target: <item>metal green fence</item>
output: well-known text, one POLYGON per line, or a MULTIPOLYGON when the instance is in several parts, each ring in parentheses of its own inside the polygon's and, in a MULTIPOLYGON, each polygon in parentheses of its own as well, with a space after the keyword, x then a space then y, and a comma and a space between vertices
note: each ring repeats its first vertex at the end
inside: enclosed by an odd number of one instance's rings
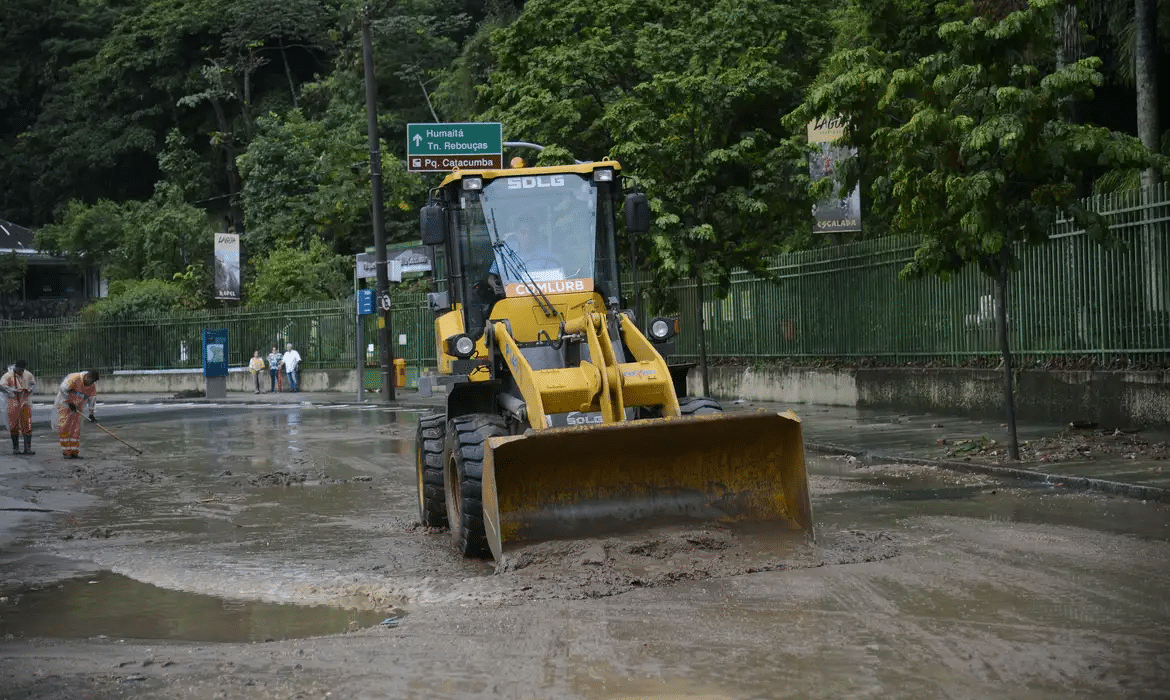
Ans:
MULTIPOLYGON (((94 322, 75 318, 0 323, 0 350, 4 364, 18 358, 27 359, 37 374, 55 375, 92 367, 103 371, 201 368, 202 329, 227 328, 229 333, 228 365, 246 366, 254 349, 265 355, 273 343, 283 351, 286 342, 293 342, 309 368, 352 368, 357 358, 355 305, 352 299, 344 301, 185 313, 161 313, 131 320, 94 322)), ((405 358, 414 371, 434 363, 433 332, 424 298, 412 297, 396 299, 391 318, 395 356, 405 358)), ((366 342, 378 342, 376 318, 365 317, 366 342)))
MULTIPOLYGON (((734 275, 727 299, 712 299, 708 289, 702 306, 709 361, 753 361, 785 358, 876 359, 892 362, 940 359, 951 363, 999 353, 994 330, 994 284, 972 267, 946 281, 936 278, 902 281, 896 275, 912 257, 918 240, 901 236, 785 255, 769 268, 778 280, 772 283, 744 273, 734 275)), ((1058 224, 1048 244, 1020 249, 1020 266, 1009 281, 1009 325, 1013 352, 1034 358, 1080 356, 1098 364, 1166 364, 1170 354, 1170 205, 1166 187, 1085 200, 1085 204, 1108 217, 1115 242, 1103 247, 1068 222, 1058 224)), ((692 282, 676 288, 683 325, 674 360, 695 361, 698 356, 698 286, 692 282)))

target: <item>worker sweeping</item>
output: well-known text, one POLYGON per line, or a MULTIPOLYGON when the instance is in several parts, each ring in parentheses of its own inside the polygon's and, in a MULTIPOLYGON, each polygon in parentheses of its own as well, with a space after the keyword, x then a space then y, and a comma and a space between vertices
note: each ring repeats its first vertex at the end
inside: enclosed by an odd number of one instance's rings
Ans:
POLYGON ((54 423, 59 436, 63 457, 67 459, 80 459, 80 434, 81 408, 88 403, 88 421, 97 422, 94 411, 96 403, 96 383, 100 378, 97 370, 92 369, 87 371, 70 374, 61 382, 54 404, 56 412, 54 423))
POLYGON ((27 361, 18 359, 9 371, 0 378, 0 390, 7 396, 7 419, 12 441, 14 455, 21 454, 19 447, 19 438, 23 436, 24 445, 23 454, 30 455, 35 454, 31 447, 31 434, 32 426, 30 397, 36 386, 36 381, 32 373, 27 370, 27 361))

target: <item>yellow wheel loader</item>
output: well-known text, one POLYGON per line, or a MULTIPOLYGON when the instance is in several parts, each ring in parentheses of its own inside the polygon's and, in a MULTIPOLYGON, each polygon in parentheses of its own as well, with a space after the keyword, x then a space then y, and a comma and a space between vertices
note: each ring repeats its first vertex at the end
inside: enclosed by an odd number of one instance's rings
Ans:
POLYGON ((502 558, 510 547, 523 543, 634 530, 677 522, 773 521, 778 530, 813 532, 800 422, 793 413, 724 413, 715 400, 682 396, 688 366, 669 367, 659 350, 678 332, 676 319, 653 318, 644 336, 629 311, 622 310, 616 239, 617 210, 623 206, 630 236, 646 235, 651 215, 644 193, 623 194, 620 164, 609 160, 566 166, 457 171, 447 176, 420 213, 422 242, 435 247, 439 290, 428 296, 435 318, 438 383, 445 385, 446 411, 420 418, 416 464, 420 521, 426 526, 449 526, 456 546, 465 556, 502 558))

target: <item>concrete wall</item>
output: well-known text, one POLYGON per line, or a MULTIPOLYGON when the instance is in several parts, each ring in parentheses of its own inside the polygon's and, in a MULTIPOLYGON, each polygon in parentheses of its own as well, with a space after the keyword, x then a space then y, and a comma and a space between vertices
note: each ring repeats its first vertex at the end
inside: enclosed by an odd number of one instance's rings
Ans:
MULTIPOLYGON (((97 385, 99 394, 128 393, 172 394, 187 390, 205 390, 205 380, 201 369, 187 370, 168 370, 149 372, 116 372, 112 374, 103 374, 97 385)), ((302 370, 300 386, 301 391, 333 391, 357 393, 356 371, 337 369, 333 370, 302 370)), ((251 375, 246 369, 233 368, 229 371, 227 386, 229 392, 254 392, 251 375)), ((63 377, 38 377, 38 394, 54 395, 63 377)), ((266 370, 262 375, 261 389, 267 391, 269 383, 269 376, 266 370)))
MULTIPOLYGON (((725 400, 744 399, 792 404, 811 403, 861 407, 912 413, 934 413, 996 419, 1003 416, 1002 373, 996 370, 949 368, 872 368, 832 370, 797 368, 758 368, 739 366, 712 367, 709 382, 712 396, 725 400)), ((1051 371, 1023 370, 1017 372, 1017 413, 1022 420, 1056 423, 1087 419, 1109 427, 1170 426, 1170 372, 1051 371)), ((154 372, 121 372, 103 376, 98 385, 100 393, 139 393, 172 394, 185 390, 205 390, 202 370, 169 370, 154 372)), ((331 391, 357 394, 356 371, 339 369, 302 371, 301 391, 331 391)), ((233 368, 228 377, 228 392, 252 392, 249 372, 233 368)), ((62 377, 39 377, 39 393, 53 395, 62 377)), ((701 378, 696 368, 688 376, 688 394, 701 395, 701 378)), ((262 387, 266 388, 268 379, 264 373, 262 387)))
MULTIPOLYGON (((872 368, 829 370, 790 368, 755 368, 739 366, 712 367, 709 382, 712 395, 723 400, 742 399, 789 403, 819 403, 921 413, 929 412, 992 419, 1004 416, 1001 370, 946 368, 872 368)), ((1085 420, 1112 427, 1170 425, 1170 372, 1057 371, 1023 370, 1017 372, 1016 400, 1018 416, 1024 420, 1058 423, 1085 420)), ((701 394, 701 377, 696 368, 688 378, 688 394, 701 394)))

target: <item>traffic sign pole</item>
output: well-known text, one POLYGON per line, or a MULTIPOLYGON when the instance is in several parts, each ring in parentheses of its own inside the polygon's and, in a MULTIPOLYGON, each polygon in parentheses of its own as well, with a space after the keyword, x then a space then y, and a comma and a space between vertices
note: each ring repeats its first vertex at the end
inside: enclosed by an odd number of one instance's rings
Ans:
MULTIPOLYGON (((367 115, 367 126, 371 166, 372 211, 375 245, 375 258, 377 281, 377 292, 379 296, 388 295, 387 252, 383 214, 384 205, 382 192, 381 161, 378 132, 376 100, 370 19, 368 15, 363 19, 362 30, 363 64, 367 115)), ((394 382, 392 381, 393 351, 390 341, 391 335, 391 319, 389 310, 382 310, 383 321, 378 332, 383 390, 389 403, 395 400, 394 382)))

